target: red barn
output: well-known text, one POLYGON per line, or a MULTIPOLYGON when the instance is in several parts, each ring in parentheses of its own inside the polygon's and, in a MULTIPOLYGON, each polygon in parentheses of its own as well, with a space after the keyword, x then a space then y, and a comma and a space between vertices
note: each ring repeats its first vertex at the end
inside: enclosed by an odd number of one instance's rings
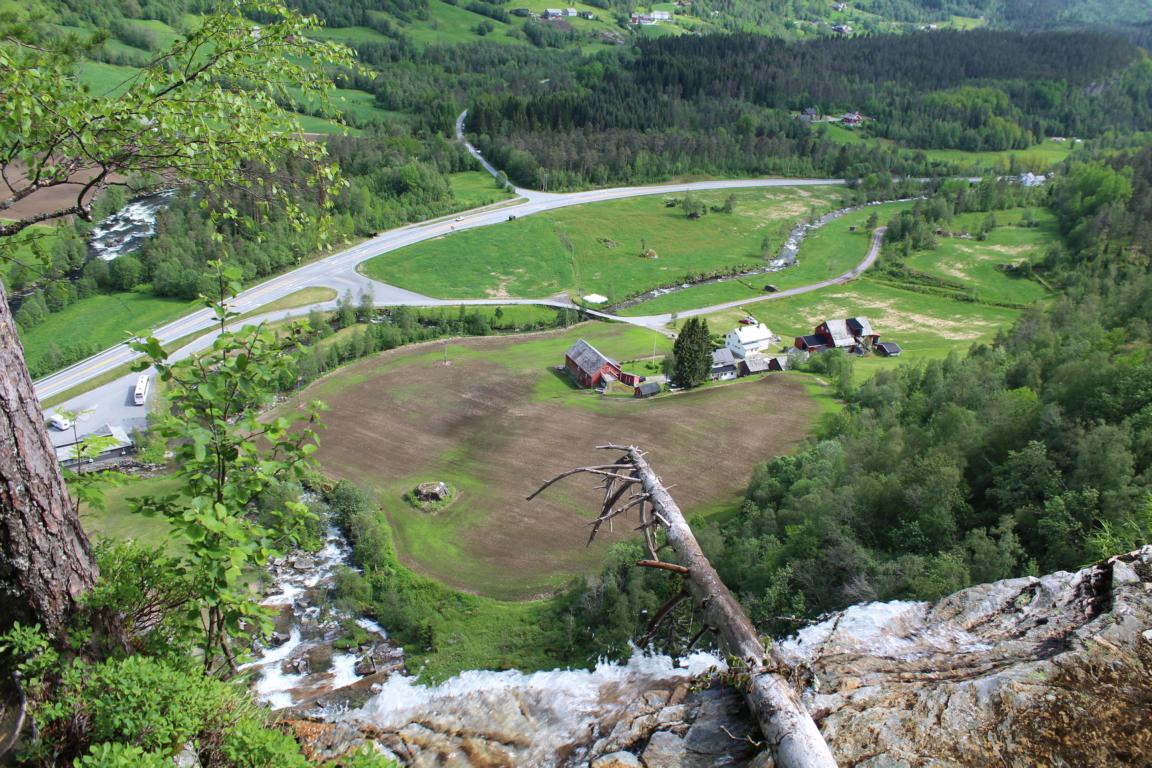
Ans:
POLYGON ((573 344, 567 351, 565 357, 565 366, 581 386, 589 388, 597 387, 607 375, 617 380, 621 379, 621 371, 618 363, 604 355, 581 338, 573 344))

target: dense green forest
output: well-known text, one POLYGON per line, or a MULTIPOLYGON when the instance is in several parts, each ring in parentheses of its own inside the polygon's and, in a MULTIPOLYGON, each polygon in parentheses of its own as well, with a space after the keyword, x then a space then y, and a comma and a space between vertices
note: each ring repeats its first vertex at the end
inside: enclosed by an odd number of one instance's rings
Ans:
MULTIPOLYGON (((782 634, 807 618, 869 599, 934 599, 974 583, 1075 567, 1147 542, 1152 534, 1152 269, 1146 245, 1152 238, 1152 148, 1071 166, 1048 195, 1067 241, 1034 267, 1063 292, 1053 306, 1031 310, 993 344, 975 346, 966 354, 880 373, 854 386, 849 361, 832 353, 814 360, 847 399, 847 408, 828 420, 805 450, 764 463, 751 479, 743 505, 731 519, 694 521, 698 537, 723 577, 766 631, 782 634)), ((654 612, 673 587, 664 579, 629 566, 637 554, 623 547, 594 587, 576 587, 564 608, 581 628, 588 653, 627 653, 627 640, 639 634, 641 611, 654 612)), ((924 220, 956 210, 958 189, 952 184, 918 210, 924 220)), ((899 237, 888 246, 886 258, 896 261, 910 239, 899 237)), ((964 211, 999 204, 971 196, 964 211)))
POLYGON ((1046 136, 1097 137, 1107 130, 1130 131, 1147 125, 1152 114, 1152 64, 1138 48, 1116 37, 1087 33, 941 32, 796 43, 749 34, 644 40, 615 66, 601 59, 585 65, 574 88, 547 84, 528 92, 485 95, 470 108, 469 128, 489 156, 523 184, 556 188, 630 180, 635 181, 686 173, 864 175, 877 172, 917 175, 955 171, 932 166, 926 158, 872 143, 833 141, 821 126, 795 119, 800 110, 811 107, 828 114, 860 111, 866 119, 856 132, 911 148, 980 151, 1024 150, 1046 136))

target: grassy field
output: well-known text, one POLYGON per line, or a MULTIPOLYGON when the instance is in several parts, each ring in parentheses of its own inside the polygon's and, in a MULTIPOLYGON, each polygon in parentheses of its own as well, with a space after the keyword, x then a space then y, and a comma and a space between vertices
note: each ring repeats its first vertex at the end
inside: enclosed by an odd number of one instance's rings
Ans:
MULTIPOLYGON (((995 213, 999 226, 991 232, 987 241, 968 240, 956 238, 941 238, 937 249, 917 253, 906 262, 908 267, 968 287, 974 297, 983 302, 1029 305, 1049 299, 1049 292, 1038 282, 1022 276, 1012 276, 999 269, 1000 265, 1016 265, 1023 261, 1036 262, 1043 259, 1046 249, 1059 238, 1055 219, 1047 209, 1033 207, 1031 214, 1038 227, 1023 227, 1019 225, 1023 209, 995 213)), ((953 230, 976 231, 987 214, 977 213, 958 216, 949 227, 953 230)))
MULTIPOLYGON (((707 316, 713 331, 724 332, 748 313, 765 323, 782 338, 782 346, 790 346, 795 336, 811 333, 813 328, 825 319, 862 315, 869 318, 883 341, 895 341, 904 349, 900 358, 883 358, 873 355, 858 361, 857 366, 862 375, 906 362, 939 358, 977 343, 989 343, 999 330, 1006 328, 1021 314, 1019 309, 966 300, 960 290, 953 294, 924 293, 902 287, 893 279, 878 272, 839 286, 799 296, 752 304, 707 316)), ((1040 210, 1033 209, 1038 228, 1015 227, 1023 210, 997 212, 998 221, 1006 223, 993 230, 987 241, 942 239, 939 249, 915 253, 906 265, 922 272, 957 282, 982 301, 1028 305, 1048 300, 1049 294, 1040 284, 996 270, 996 265, 1035 257, 1058 238, 1050 217, 1040 210)), ((974 228, 986 214, 957 217, 953 229, 966 223, 974 228)))
MULTIPOLYGON (((773 256, 795 222, 808 216, 814 208, 822 211, 834 207, 841 198, 842 191, 834 187, 735 190, 736 204, 733 214, 711 213, 693 222, 680 209, 667 207, 658 195, 567 208, 431 240, 372 259, 363 265, 368 276, 433 296, 448 298, 542 297, 573 290, 577 295, 599 292, 614 301, 656 285, 679 281, 688 275, 762 263, 761 244, 767 239, 773 256), (656 259, 640 257, 645 247, 656 251, 656 259)), ((699 193, 697 197, 708 205, 721 205, 728 191, 699 193)))
POLYGON ((129 498, 145 496, 160 496, 176 493, 180 482, 176 477, 167 475, 150 478, 136 478, 122 486, 110 487, 105 490, 105 509, 99 510, 85 506, 81 512, 81 522, 88 535, 117 539, 135 539, 147 545, 158 545, 165 542, 169 533, 169 526, 165 520, 132 513, 129 509, 129 498))
POLYGON ((797 264, 778 272, 694 287, 664 295, 623 310, 621 314, 631 316, 668 313, 765 296, 764 285, 771 284, 782 290, 818 282, 844 274, 862 261, 867 253, 872 238, 865 225, 871 213, 876 211, 882 223, 911 203, 892 203, 855 211, 809 232, 801 246, 797 264))
MULTIPOLYGON (((991 152, 978 152, 948 149, 925 149, 905 148, 909 153, 922 153, 931 160, 958 164, 965 168, 982 169, 1008 169, 1011 158, 1015 157, 1019 167, 1034 171, 1042 171, 1066 159, 1076 146, 1072 141, 1056 142, 1049 138, 1026 149, 991 152)), ((818 131, 826 129, 828 139, 841 144, 868 144, 878 146, 894 146, 893 142, 885 139, 869 137, 861 130, 847 128, 835 123, 825 123, 813 128, 818 131)))
POLYGON ((633 359, 667 352, 670 342, 658 334, 625 326, 585 324, 566 331, 530 337, 461 339, 448 344, 449 366, 444 365, 444 344, 436 343, 393 351, 350 366, 304 390, 289 406, 319 398, 329 404, 319 459, 329 473, 373 488, 392 527, 403 564, 456 588, 504 599, 523 599, 549 593, 574 575, 596 571, 608 544, 632 533, 624 524, 594 547, 585 549, 586 523, 596 507, 587 482, 569 483, 530 504, 523 499, 540 481, 569 466, 595 459, 594 445, 610 440, 649 447, 664 479, 677 484, 677 500, 689 512, 736 500, 754 463, 786 451, 807 433, 816 409, 793 377, 774 377, 648 400, 603 398, 573 387, 567 377, 553 370, 575 338, 586 338, 617 359, 633 359), (409 506, 402 497, 420 481, 445 480, 459 492, 456 500, 441 512, 431 515, 409 506), (722 476, 697 470, 713 461, 722 443, 726 470, 722 476))
POLYGON ((497 186, 493 177, 483 171, 467 171, 451 174, 448 177, 453 194, 463 208, 473 208, 512 198, 513 194, 502 189, 497 186))
POLYGON ((415 20, 403 26, 405 35, 414 43, 419 46, 438 44, 448 45, 473 42, 482 39, 488 41, 511 44, 528 44, 523 39, 509 36, 507 32, 514 27, 467 10, 463 7, 454 5, 438 0, 429 0, 429 18, 425 20, 415 20), (473 31, 484 21, 488 21, 496 28, 483 38, 473 31))
POLYGON ((112 294, 99 294, 82 300, 46 317, 42 323, 21 334, 26 359, 30 365, 44 356, 53 344, 60 348, 78 342, 94 344, 101 350, 121 342, 129 335, 145 332, 194 310, 199 303, 157 298, 143 291, 112 294))

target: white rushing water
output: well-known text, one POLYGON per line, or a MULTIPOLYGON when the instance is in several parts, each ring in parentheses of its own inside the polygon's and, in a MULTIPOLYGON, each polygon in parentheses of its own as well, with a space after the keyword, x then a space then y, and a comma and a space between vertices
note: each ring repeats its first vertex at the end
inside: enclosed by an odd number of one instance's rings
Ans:
POLYGON ((157 217, 160 211, 167 208, 176 190, 166 190, 159 193, 136 200, 104 219, 91 233, 89 244, 90 250, 95 257, 105 261, 111 261, 122 255, 132 252, 139 248, 143 241, 155 234, 157 217))
MULTIPOLYGON (((281 609, 279 643, 260 648, 255 659, 241 668, 258 670, 252 686, 258 699, 273 709, 289 708, 304 699, 352 685, 361 679, 354 670, 360 657, 354 652, 332 652, 331 643, 340 633, 341 623, 351 617, 330 607, 324 609, 315 604, 332 586, 337 570, 347 564, 348 546, 337 530, 329 529, 323 549, 315 553, 294 553, 270 568, 274 580, 261 605, 281 609), (314 670, 318 655, 324 662, 323 668, 314 670)), ((379 624, 367 618, 358 618, 355 623, 382 643, 388 635, 379 624)))
POLYGON ((674 687, 712 670, 725 670, 724 662, 708 653, 696 653, 678 661, 664 655, 648 655, 636 650, 626 664, 601 662, 592 670, 555 670, 527 674, 517 671, 466 671, 436 686, 422 685, 413 677, 396 675, 375 688, 376 694, 360 708, 338 717, 385 730, 400 730, 412 723, 439 734, 463 734, 514 749, 518 764, 545 768, 563 763, 564 759, 609 732, 625 708, 649 689, 674 687))

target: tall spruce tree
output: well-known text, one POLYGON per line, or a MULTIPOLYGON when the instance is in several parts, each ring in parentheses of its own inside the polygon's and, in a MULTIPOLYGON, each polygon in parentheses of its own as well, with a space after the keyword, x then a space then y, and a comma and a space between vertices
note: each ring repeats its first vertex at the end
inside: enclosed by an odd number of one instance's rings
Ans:
POLYGON ((706 321, 691 317, 685 324, 674 344, 673 351, 674 359, 671 377, 673 383, 684 388, 696 386, 707 379, 711 366, 711 353, 710 332, 706 321))

